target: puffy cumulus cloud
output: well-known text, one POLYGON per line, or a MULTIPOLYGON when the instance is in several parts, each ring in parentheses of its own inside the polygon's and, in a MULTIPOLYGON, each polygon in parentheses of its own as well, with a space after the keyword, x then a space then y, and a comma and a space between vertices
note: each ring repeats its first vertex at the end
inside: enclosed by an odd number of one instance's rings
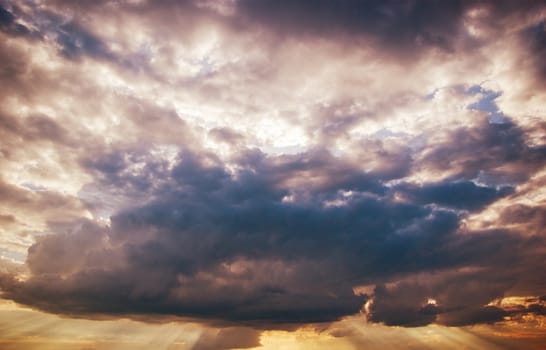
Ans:
MULTIPOLYGON (((519 283, 516 276, 518 268, 502 273, 493 273, 493 264, 489 267, 464 268, 440 273, 427 273, 408 276, 395 282, 384 285, 378 285, 373 291, 373 297, 366 305, 366 313, 368 320, 382 322, 387 325, 421 326, 433 322, 449 326, 461 326, 488 323, 504 322, 512 320, 519 320, 523 315, 542 316, 543 303, 537 298, 530 298, 528 302, 515 303, 511 304, 502 302, 505 292, 498 291, 515 291, 513 285, 519 283)), ((524 293, 518 295, 525 295, 524 291, 520 290, 515 293, 524 293)))
MULTIPOLYGON (((412 327, 437 323, 454 327, 543 316, 546 285, 542 273, 545 251, 543 186, 546 151, 543 102, 546 96, 541 79, 545 10, 542 2, 493 2, 261 1, 1 2, 0 21, 0 119, 1 155, 0 212, 2 257, 27 264, 25 269, 2 263, 0 285, 3 297, 50 312, 68 315, 147 318, 175 316, 263 328, 331 321, 363 312, 369 322, 412 327), (513 305, 495 301, 523 295, 536 301, 513 305)), ((202 334, 194 348, 255 347, 259 334, 249 329, 229 328, 202 334)))
MULTIPOLYGON (((541 269, 543 236, 524 237, 508 231, 463 233, 458 228, 464 211, 476 211, 488 202, 510 194, 501 188, 497 190, 465 183, 431 184, 421 188, 387 187, 377 180, 389 177, 380 172, 366 172, 350 166, 323 151, 289 156, 268 156, 253 153, 240 161, 238 170, 230 174, 218 160, 183 151, 172 167, 144 168, 141 173, 129 177, 154 182, 155 177, 165 182, 151 192, 149 202, 125 209, 114 215, 109 226, 102 227, 88 220, 69 227, 68 231, 39 238, 29 250, 27 261, 31 276, 24 281, 3 279, 4 296, 51 312, 73 314, 162 314, 261 324, 324 322, 357 313, 365 302, 370 302, 369 319, 391 325, 416 326, 434 322, 438 314, 465 313, 447 324, 482 322, 494 307, 481 308, 516 287, 527 290, 542 290, 544 282, 532 277, 541 269), (400 277, 429 272, 426 284, 398 281, 400 277), (372 293, 354 293, 353 286, 379 284, 372 293), (453 191, 466 191, 468 197, 452 203, 453 191), (438 305, 425 304, 428 297, 434 297, 438 305), (392 191, 397 191, 404 200, 397 200, 392 191), (382 283, 395 285, 381 288, 382 283)), ((120 162, 114 168, 120 177, 131 164, 120 162)), ((104 173, 112 172, 112 167, 100 167, 104 173)), ((132 180, 119 181, 130 188, 132 180)))

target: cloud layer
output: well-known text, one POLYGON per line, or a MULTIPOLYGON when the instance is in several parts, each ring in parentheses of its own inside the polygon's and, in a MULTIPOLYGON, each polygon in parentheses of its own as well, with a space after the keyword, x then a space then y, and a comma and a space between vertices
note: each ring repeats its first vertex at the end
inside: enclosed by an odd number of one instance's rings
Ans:
MULTIPOLYGON (((0 279, 1 297, 57 314, 146 318, 175 316, 222 324, 231 322, 261 328, 334 321, 363 312, 369 322, 412 327, 435 323, 452 326, 515 321, 544 316, 546 282, 542 272, 546 258, 545 232, 546 96, 542 79, 546 8, 539 2, 505 2, 249 1, 146 1, 86 3, 25 1, 0 3, 0 102, 0 169, 1 258, 25 264, 26 272, 4 263, 0 279), (510 297, 526 297, 515 304, 502 303, 510 297)), ((214 336, 222 344, 230 337, 229 328, 214 336)), ((257 335, 245 329, 248 345, 256 344, 257 335)), ((205 335, 199 349, 215 342, 205 335)))

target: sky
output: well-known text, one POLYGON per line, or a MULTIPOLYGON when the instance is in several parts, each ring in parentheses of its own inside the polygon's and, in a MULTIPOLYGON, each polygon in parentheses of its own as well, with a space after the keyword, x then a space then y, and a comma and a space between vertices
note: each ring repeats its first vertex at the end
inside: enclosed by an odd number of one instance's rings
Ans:
POLYGON ((0 0, 0 349, 364 349, 543 349, 546 343, 546 7, 545 1, 321 0, 106 0, 90 1, 0 0))

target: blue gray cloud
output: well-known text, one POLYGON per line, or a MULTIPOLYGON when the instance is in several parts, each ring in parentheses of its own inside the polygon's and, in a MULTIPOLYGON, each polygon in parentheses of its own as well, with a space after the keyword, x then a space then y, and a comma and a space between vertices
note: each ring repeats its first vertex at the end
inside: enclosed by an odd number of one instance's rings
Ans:
MULTIPOLYGON (((542 2, 440 1, 238 1, 230 2, 55 2, 41 5, 34 1, 0 2, 0 136, 1 140, 0 218, 7 240, 0 242, 0 249, 18 251, 28 272, 23 279, 19 270, 0 269, 1 297, 51 313, 89 317, 177 317, 230 326, 239 325, 262 329, 294 327, 310 323, 332 322, 361 313, 371 322, 410 327, 438 324, 460 326, 544 316, 546 282, 543 277, 545 205, 546 126, 541 108, 546 95, 536 73, 543 71, 544 29, 542 2), (507 307, 501 300, 515 296, 529 299, 520 305, 507 307)), ((237 338, 232 345, 255 346, 259 338, 255 330, 231 328, 202 336, 196 348, 218 348, 237 338)))

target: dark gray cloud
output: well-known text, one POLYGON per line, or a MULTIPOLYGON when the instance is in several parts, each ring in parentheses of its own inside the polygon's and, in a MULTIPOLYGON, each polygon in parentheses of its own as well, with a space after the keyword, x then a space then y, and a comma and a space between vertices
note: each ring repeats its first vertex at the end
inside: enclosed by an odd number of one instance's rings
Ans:
POLYGON ((105 44, 98 37, 87 30, 74 20, 68 20, 60 15, 43 9, 29 1, 24 11, 20 6, 9 4, 12 9, 10 11, 3 7, 0 7, 0 28, 9 35, 24 36, 31 38, 43 40, 49 37, 53 37, 54 42, 58 45, 60 54, 70 59, 76 59, 84 55, 92 57, 113 60, 114 56, 109 51, 105 44), (20 23, 19 20, 29 21, 34 29, 30 29, 26 26, 20 23))
POLYGON ((31 31, 24 25, 16 22, 16 16, 12 12, 5 8, 0 5, 0 29, 8 34, 17 36, 19 35, 23 36, 32 34, 31 31))
POLYGON ((522 36, 523 40, 527 45, 527 47, 532 55, 533 59, 533 63, 535 64, 537 72, 537 76, 540 77, 539 83, 543 81, 546 76, 546 65, 544 62, 543 58, 546 54, 546 21, 542 21, 531 26, 522 31, 522 36))
POLYGON ((116 56, 108 47, 106 42, 79 21, 80 17, 74 18, 74 11, 71 11, 69 6, 59 8, 54 12, 31 1, 22 6, 18 6, 19 4, 8 1, 4 5, 0 4, 0 30, 11 36, 19 36, 34 40, 46 41, 57 48, 59 54, 70 60, 75 60, 86 57, 120 63, 130 66, 129 61, 116 56))
POLYGON ((470 9, 485 8, 490 13, 483 19, 481 25, 492 28, 497 31, 504 31, 503 25, 512 18, 519 18, 531 15, 544 7, 541 1, 524 1, 520 2, 479 0, 473 1, 446 1, 425 0, 405 2, 399 1, 354 0, 332 1, 327 0, 315 1, 309 0, 287 1, 261 0, 242 0, 237 2, 240 14, 256 23, 284 36, 302 35, 311 37, 334 38, 342 41, 346 40, 354 44, 359 39, 364 39, 392 52, 404 53, 406 61, 414 55, 428 48, 436 48, 445 53, 450 53, 460 49, 474 48, 482 44, 480 39, 471 37, 464 32, 464 16, 470 9))
POLYGON ((524 131, 516 125, 510 122, 498 124, 484 120, 479 127, 462 126, 452 131, 445 142, 435 145, 433 150, 426 155, 422 161, 421 166, 432 169, 452 169, 455 173, 454 178, 471 180, 476 179, 482 174, 491 177, 491 180, 500 179, 506 183, 516 183, 525 179, 532 173, 542 168, 546 159, 546 149, 543 145, 533 146, 527 144, 524 131))
MULTIPOLYGON (((424 186, 407 186, 401 191, 407 195, 411 202, 416 203, 427 204, 434 203, 443 206, 459 209, 473 211, 481 209, 492 202, 513 192, 513 188, 509 187, 503 187, 499 188, 482 186, 477 185, 473 182, 469 181, 458 181, 447 181, 443 183, 428 184, 424 186)), ((402 189, 402 185, 398 188, 402 189)))
MULTIPOLYGON (((301 36, 331 39, 346 42, 358 42, 363 39, 365 43, 375 45, 389 52, 403 53, 405 58, 396 57, 402 61, 406 61, 422 51, 431 48, 436 48, 445 53, 453 52, 460 48, 474 48, 480 45, 481 41, 466 34, 463 26, 465 13, 472 9, 485 8, 489 14, 482 25, 502 32, 505 23, 532 15, 544 7, 543 2, 530 0, 521 2, 480 0, 443 2, 432 0, 423 0, 407 2, 368 0, 319 1, 303 0, 292 1, 252 0, 240 0, 235 2, 235 13, 231 16, 222 16, 210 6, 204 6, 197 1, 163 1, 151 3, 122 3, 103 1, 84 4, 62 1, 54 2, 58 12, 51 12, 31 2, 24 9, 8 1, 0 9, 0 29, 11 35, 19 35, 43 39, 50 38, 59 47, 59 53, 69 59, 77 59, 85 56, 113 61, 134 69, 145 69, 148 63, 136 53, 129 53, 119 57, 110 50, 106 41, 97 35, 80 20, 89 15, 101 15, 105 8, 114 11, 125 11, 132 15, 147 15, 158 31, 166 33, 179 26, 189 29, 198 20, 212 20, 236 31, 246 30, 250 26, 254 28, 265 28, 269 32, 285 37, 301 36), (32 24, 32 29, 17 20, 22 19, 32 24)), ((540 58, 543 21, 525 30, 523 36, 529 43, 531 49, 540 58)))
POLYGON ((243 1, 237 2, 241 12, 256 21, 284 34, 293 33, 315 35, 356 35, 367 35, 381 44, 392 48, 412 50, 415 46, 435 46, 447 50, 451 49, 453 36, 459 29, 462 13, 466 6, 464 2, 456 1, 445 2, 431 1, 404 2, 394 1, 289 1, 243 1))
POLYGON ((482 307, 471 308, 461 311, 455 311, 442 315, 443 322, 447 325, 452 326, 460 326, 471 325, 477 323, 495 323, 503 320, 509 313, 500 307, 492 306, 486 306, 482 307))
MULTIPOLYGON (((1 156, 14 162, 14 151, 24 148, 41 155, 42 147, 55 145, 56 154, 71 155, 81 170, 93 180, 82 187, 78 199, 50 191, 39 184, 0 183, 0 196, 3 204, 36 212, 56 209, 55 220, 46 221, 51 235, 39 237, 29 249, 26 263, 32 275, 24 281, 4 272, 0 276, 3 297, 50 312, 73 315, 127 317, 181 316, 214 322, 274 327, 313 322, 330 322, 359 312, 366 303, 369 321, 399 326, 423 326, 434 322, 454 326, 496 322, 508 317, 545 314, 543 299, 511 309, 489 303, 506 295, 544 295, 544 208, 538 203, 509 205, 501 210, 497 228, 469 230, 462 221, 501 199, 509 199, 537 183, 525 183, 546 165, 546 147, 529 144, 526 132, 500 111, 495 101, 497 94, 480 88, 485 97, 471 108, 502 115, 502 124, 489 120, 430 132, 431 142, 415 147, 379 139, 354 140, 348 134, 366 118, 375 121, 397 111, 383 103, 354 110, 351 98, 314 110, 308 124, 293 117, 316 144, 294 154, 268 155, 256 148, 246 148, 247 135, 222 126, 207 131, 200 124, 195 129, 235 151, 225 158, 205 149, 175 108, 134 95, 118 93, 113 103, 100 88, 78 81, 79 74, 64 77, 73 83, 58 95, 78 95, 91 112, 80 106, 56 113, 76 114, 75 118, 35 113, 0 111, 1 156), (113 119, 96 125, 112 139, 88 136, 82 121, 60 122, 78 118, 81 110, 92 125, 94 113, 113 119), (102 220, 111 215, 109 226, 82 217, 82 212, 88 209, 102 220), (351 139, 352 151, 335 153, 337 142, 351 139), (449 171, 449 176, 430 182, 425 174, 449 171), (426 178, 419 185, 405 179, 422 171, 426 178), (355 287, 365 287, 366 293, 354 293, 355 287)), ((293 1, 237 1, 235 14, 222 17, 222 24, 261 26, 271 32, 316 37, 370 40, 386 51, 411 54, 435 47, 446 53, 456 49, 463 13, 473 6, 484 5, 502 22, 505 17, 532 10, 539 2, 501 2, 293 1)), ((111 53, 107 44, 80 15, 70 18, 29 5, 24 11, 13 6, 0 8, 1 37, 27 40, 34 29, 40 39, 58 48, 54 56, 71 67, 88 58, 118 67, 130 62, 111 53)), ((23 49, 4 42, 0 44, 2 90, 27 102, 58 79, 52 72, 46 80, 23 49)), ((150 23, 173 34, 164 13, 181 22, 195 15, 216 18, 213 10, 195 7, 192 2, 166 2, 131 5, 105 2, 100 5, 123 7, 132 14, 150 13, 150 23)), ((230 329, 202 335, 195 349, 256 346, 257 334, 251 330, 230 329)), ((544 28, 534 26, 523 33, 531 48, 541 54, 544 28)), ((57 2, 80 14, 101 10, 90 2, 57 2)), ((408 92, 388 100, 391 105, 405 104, 419 94, 408 92)), ((0 214, 0 221, 6 224, 22 221, 20 216, 0 214)), ((193 96, 183 91, 175 99, 182 105, 193 96)), ((142 92, 157 88, 143 80, 142 92)), ((385 130, 385 135, 406 136, 385 130)))
MULTIPOLYGON (((430 184, 417 188, 406 184, 389 189, 379 179, 389 178, 388 172, 366 173, 323 150, 290 156, 266 156, 254 150, 241 157, 237 173, 230 173, 216 157, 181 151, 175 167, 169 168, 145 153, 111 153, 85 164, 104 176, 95 175, 105 184, 129 192, 147 191, 148 200, 118 212, 112 217, 110 228, 85 221, 57 229, 61 233, 40 238, 30 249, 27 263, 33 276, 23 283, 3 277, 2 285, 5 297, 55 313, 127 315, 135 314, 172 315, 255 324, 282 324, 332 321, 357 312, 368 299, 373 298, 370 320, 391 325, 418 326, 437 321, 455 325, 494 321, 499 314, 483 306, 519 283, 528 290, 544 291, 544 283, 532 278, 544 257, 536 248, 544 244, 542 236, 526 238, 510 231, 462 232, 458 224, 464 215, 443 206, 465 211, 474 211, 507 194, 507 190, 486 187, 459 181, 430 184), (380 287, 385 283, 424 273, 438 273, 429 284, 407 282, 394 287, 380 287), (354 295, 353 286, 378 284, 373 295, 354 295), (148 164, 137 174, 124 172, 134 161, 148 164), (394 199, 392 191, 397 191, 410 200, 401 202, 394 199), (438 306, 425 304, 428 297, 437 298, 438 306), (161 186, 146 185, 161 182, 161 186)), ((517 140, 519 133, 511 131, 508 135, 517 140)))
POLYGON ((104 43, 96 36, 92 34, 77 23, 73 21, 60 24, 56 29, 56 43, 60 45, 60 50, 61 54, 70 59, 75 59, 85 55, 97 58, 108 59, 114 59, 114 55, 110 52, 104 43))

